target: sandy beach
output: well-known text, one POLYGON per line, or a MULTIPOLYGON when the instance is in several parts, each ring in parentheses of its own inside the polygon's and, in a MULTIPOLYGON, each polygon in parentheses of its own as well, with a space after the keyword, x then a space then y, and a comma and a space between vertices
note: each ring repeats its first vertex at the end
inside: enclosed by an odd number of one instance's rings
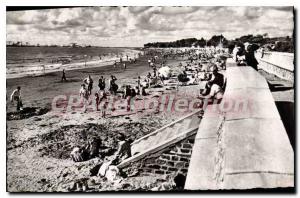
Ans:
MULTIPOLYGON (((142 110, 132 113, 126 115, 108 116, 108 118, 101 118, 99 112, 92 112, 84 113, 80 111, 74 111, 61 114, 50 110, 46 114, 30 117, 26 119, 7 121, 7 166, 8 176, 7 180, 8 191, 65 191, 70 184, 79 179, 90 178, 90 169, 98 164, 102 161, 109 160, 109 155, 104 159, 95 158, 84 162, 75 163, 70 159, 69 154, 74 146, 84 144, 83 134, 89 137, 99 137, 105 142, 105 146, 110 149, 111 154, 115 151, 117 146, 116 134, 121 133, 134 140, 139 138, 183 116, 189 112, 175 114, 172 112, 147 112, 142 110)), ((123 70, 120 65, 114 69, 112 65, 95 68, 91 68, 76 70, 66 71, 67 82, 61 83, 61 72, 54 72, 42 76, 7 79, 7 112, 15 111, 15 106, 9 102, 9 95, 16 86, 22 85, 22 94, 24 107, 38 107, 47 109, 51 107, 51 102, 55 96, 63 94, 74 94, 78 95, 79 89, 83 79, 90 75, 94 80, 94 87, 93 91, 97 90, 97 82, 99 77, 104 76, 107 80, 110 75, 116 75, 119 86, 126 84, 136 85, 137 76, 144 76, 152 70, 147 63, 148 57, 141 57, 137 63, 128 64, 127 69, 123 70)), ((139 176, 141 177, 126 178, 125 183, 130 183, 128 189, 132 189, 136 190, 141 189, 146 190, 153 187, 166 179, 161 179, 162 175, 155 175, 151 177, 139 176)), ((197 93, 199 89, 199 85, 184 87, 179 87, 179 90, 172 89, 168 90, 167 87, 146 89, 149 95, 144 97, 146 100, 151 98, 169 94, 184 94, 187 96, 197 93)), ((102 178, 96 177, 92 177, 96 182, 97 189, 90 188, 90 191, 104 191, 116 190, 121 187, 124 191, 124 182, 119 186, 108 184, 102 178)), ((167 61, 167 65, 174 68, 186 60, 175 60, 171 59, 167 61)))
POLYGON ((5 54, 6 82, 6 118, 5 123, 6 145, 6 193, 63 192, 76 193, 119 192, 169 192, 174 193, 225 192, 295 192, 295 153, 296 149, 295 106, 295 6, 268 6, 128 6, 124 5, 72 6, 57 6, 29 7, 21 4, 21 6, 6 5, 6 27, 2 28, 6 36, 5 54))

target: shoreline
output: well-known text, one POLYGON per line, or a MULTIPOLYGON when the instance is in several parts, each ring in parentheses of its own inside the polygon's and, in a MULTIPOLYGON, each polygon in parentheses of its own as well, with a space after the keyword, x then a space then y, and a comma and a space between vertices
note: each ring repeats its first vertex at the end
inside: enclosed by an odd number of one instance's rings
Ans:
MULTIPOLYGON (((6 73, 6 79, 13 79, 25 77, 34 77, 41 76, 61 71, 64 69, 67 71, 77 70, 82 69, 94 68, 106 66, 113 65, 114 61, 118 61, 116 62, 120 64, 119 59, 122 58, 126 63, 126 56, 118 57, 117 55, 114 57, 110 57, 106 59, 100 60, 92 60, 86 61, 86 62, 81 60, 79 61, 66 64, 58 63, 52 63, 35 65, 33 64, 30 66, 19 66, 10 68, 6 66, 6 71, 11 70, 14 72, 10 73, 6 73), (24 70, 23 72, 17 71, 13 71, 18 68, 23 68, 24 70), (36 68, 35 70, 29 69, 31 68, 36 68), (18 73, 16 75, 16 72, 20 72, 18 73)), ((129 58, 133 58, 138 56, 139 53, 143 53, 141 52, 143 51, 135 49, 125 48, 128 52, 125 51, 121 53, 130 53, 129 58)))
MULTIPOLYGON (((170 112, 164 104, 163 110, 154 111, 147 107, 138 105, 153 101, 163 104, 161 99, 172 95, 187 98, 189 102, 203 86, 202 84, 181 86, 175 87, 171 84, 160 87, 152 87, 146 90, 147 94, 140 99, 136 98, 137 111, 121 113, 108 112, 105 118, 101 117, 98 111, 83 112, 76 109, 64 112, 51 110, 45 114, 37 115, 24 119, 7 120, 7 140, 8 188, 10 192, 25 191, 65 191, 70 182, 76 181, 81 178, 90 178, 90 169, 100 163, 110 161, 114 154, 109 154, 78 163, 74 163, 68 156, 75 146, 87 144, 87 140, 82 138, 82 134, 86 134, 88 138, 100 137, 105 147, 116 150, 118 144, 117 135, 121 134, 133 140, 139 139, 189 114, 193 110, 182 111, 174 111, 172 107, 170 112), (18 172, 15 171, 19 166, 26 166, 18 172), (46 185, 40 181, 47 181, 46 185), (80 172, 77 166, 81 166, 80 172)), ((83 79, 90 75, 94 81, 92 96, 98 89, 98 77, 103 76, 107 81, 110 75, 115 75, 120 89, 124 85, 137 85, 137 76, 145 77, 153 69, 149 67, 148 60, 152 55, 145 55, 138 59, 136 63, 128 64, 125 71, 120 63, 115 69, 112 65, 90 68, 84 68, 66 71, 67 82, 61 82, 62 72, 55 72, 41 76, 7 79, 6 91, 9 95, 16 86, 21 85, 22 98, 24 107, 44 107, 53 101, 54 97, 61 95, 67 96, 73 94, 78 95, 83 79)), ((167 60, 166 64, 176 75, 182 68, 179 63, 188 64, 188 57, 174 57, 167 60)), ((99 183, 99 189, 89 190, 93 192, 114 189, 115 185, 107 183, 103 177, 95 177, 99 183)), ((7 112, 15 111, 16 106, 9 103, 7 95, 7 112)), ((137 177, 128 177, 123 181, 131 183, 137 177)), ((150 182, 141 174, 138 178, 142 182, 150 182)), ((142 184, 138 184, 131 187, 133 189, 144 188, 142 184)), ((116 96, 124 101, 120 93, 116 96)), ((160 175, 156 175, 152 178, 157 179, 160 175)), ((173 104, 175 99, 167 104, 173 104)), ((160 58, 158 64, 164 59, 160 58)))
MULTIPOLYGON (((98 89, 98 80, 100 76, 104 76, 108 81, 110 75, 114 75, 118 78, 117 83, 120 87, 125 84, 129 84, 136 83, 137 76, 146 76, 149 71, 153 69, 149 67, 147 62, 148 58, 147 56, 143 56, 138 59, 136 63, 127 64, 127 68, 125 71, 119 63, 115 69, 112 65, 97 66, 99 67, 80 68, 73 70, 66 70, 66 74, 67 82, 61 82, 62 71, 56 71, 42 75, 31 77, 33 76, 25 76, 23 77, 6 79, 6 102, 7 112, 15 111, 15 105, 12 105, 9 101, 9 97, 12 92, 17 86, 21 86, 21 89, 24 107, 45 107, 49 105, 52 101, 55 96, 65 94, 79 94, 80 85, 83 83, 83 79, 90 75, 91 75, 94 81, 94 85, 93 92, 98 89)), ((173 64, 173 60, 169 60, 167 64, 173 64)))

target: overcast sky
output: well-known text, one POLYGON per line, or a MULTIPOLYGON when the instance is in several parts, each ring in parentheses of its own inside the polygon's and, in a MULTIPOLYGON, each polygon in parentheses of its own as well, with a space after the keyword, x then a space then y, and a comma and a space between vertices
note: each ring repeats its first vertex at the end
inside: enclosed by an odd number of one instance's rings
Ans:
POLYGON ((19 11, 7 12, 7 41, 19 41, 44 44, 68 44, 72 42, 76 42, 80 44, 86 44, 102 46, 143 46, 146 42, 169 41, 191 37, 199 38, 203 37, 207 39, 216 34, 223 34, 228 40, 248 34, 261 34, 268 33, 269 37, 282 36, 292 36, 293 28, 293 7, 83 7, 81 8, 67 8, 59 9, 39 10, 19 11))

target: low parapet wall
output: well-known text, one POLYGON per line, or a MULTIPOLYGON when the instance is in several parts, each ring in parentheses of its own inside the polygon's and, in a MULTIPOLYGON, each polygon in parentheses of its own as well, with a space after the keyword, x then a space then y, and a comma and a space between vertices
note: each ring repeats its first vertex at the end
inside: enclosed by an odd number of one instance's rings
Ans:
POLYGON ((255 56, 259 63, 258 67, 281 78, 286 80, 293 81, 294 81, 294 54, 290 53, 276 52, 264 52, 263 54, 260 52, 256 52, 255 56))
POLYGON ((206 110, 198 130, 196 136, 185 185, 185 189, 190 190, 242 189, 263 188, 290 187, 294 187, 294 153, 290 143, 285 129, 266 81, 262 76, 251 67, 238 67, 229 60, 226 73, 227 79, 227 87, 221 104, 212 106, 206 110), (240 100, 248 101, 246 108, 228 108, 229 101, 235 101, 240 100))

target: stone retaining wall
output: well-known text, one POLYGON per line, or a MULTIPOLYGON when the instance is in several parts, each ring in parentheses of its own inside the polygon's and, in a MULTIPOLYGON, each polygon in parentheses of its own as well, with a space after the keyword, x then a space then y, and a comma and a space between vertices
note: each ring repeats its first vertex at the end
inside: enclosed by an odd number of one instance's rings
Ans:
POLYGON ((230 189, 279 188, 294 187, 294 153, 285 129, 271 93, 265 78, 252 68, 247 66, 241 67, 236 65, 234 61, 230 59, 227 62, 227 68, 226 72, 227 82, 226 90, 224 94, 222 102, 241 98, 252 103, 241 111, 235 111, 231 109, 222 110, 221 108, 209 108, 219 110, 219 112, 211 112, 206 110, 201 121, 196 137, 186 179, 185 186, 185 190, 209 190, 230 189))
POLYGON ((137 171, 142 175, 148 175, 149 173, 154 174, 165 174, 180 173, 186 176, 188 169, 194 143, 195 139, 195 134, 188 137, 157 152, 149 155, 139 160, 134 162, 122 169, 125 172, 129 175, 133 174, 137 171))
POLYGON ((259 63, 258 67, 283 79, 291 81, 294 81, 294 55, 290 53, 270 52, 265 52, 263 56, 262 56, 261 52, 257 52, 255 55, 256 58, 259 63))

